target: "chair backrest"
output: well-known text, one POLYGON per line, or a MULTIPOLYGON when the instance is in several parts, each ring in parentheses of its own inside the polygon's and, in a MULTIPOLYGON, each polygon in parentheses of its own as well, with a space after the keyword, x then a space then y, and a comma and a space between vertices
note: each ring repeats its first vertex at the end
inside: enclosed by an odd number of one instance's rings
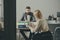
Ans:
POLYGON ((56 27, 54 33, 54 40, 60 40, 60 27, 56 27))

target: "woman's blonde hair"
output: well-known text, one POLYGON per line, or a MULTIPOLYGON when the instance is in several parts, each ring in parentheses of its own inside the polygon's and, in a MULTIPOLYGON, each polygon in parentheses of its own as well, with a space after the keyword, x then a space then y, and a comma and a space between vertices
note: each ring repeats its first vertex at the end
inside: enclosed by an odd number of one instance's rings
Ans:
POLYGON ((35 10, 35 12, 37 12, 35 16, 40 19, 42 18, 42 14, 40 10, 35 10))

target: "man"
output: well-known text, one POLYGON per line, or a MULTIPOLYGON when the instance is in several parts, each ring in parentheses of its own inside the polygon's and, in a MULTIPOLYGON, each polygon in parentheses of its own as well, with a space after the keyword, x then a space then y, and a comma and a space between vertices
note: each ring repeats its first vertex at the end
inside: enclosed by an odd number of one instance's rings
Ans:
MULTIPOLYGON (((31 21, 29 22, 35 21, 35 19, 32 12, 31 13, 31 9, 28 5, 26 8, 25 14, 24 12, 22 19, 21 17, 21 21, 31 21)), ((24 31, 29 31, 31 30, 20 30, 21 34, 24 36, 25 40, 31 40, 32 35, 31 31, 30 33, 29 39, 24 33, 24 31)))
POLYGON ((31 9, 28 5, 26 8, 26 10, 21 20, 22 21, 34 21, 34 17, 32 11, 31 13, 31 9))

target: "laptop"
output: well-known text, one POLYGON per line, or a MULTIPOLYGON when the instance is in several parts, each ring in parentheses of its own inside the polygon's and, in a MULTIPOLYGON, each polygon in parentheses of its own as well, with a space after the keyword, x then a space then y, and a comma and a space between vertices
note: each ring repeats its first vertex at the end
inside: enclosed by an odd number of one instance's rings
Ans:
POLYGON ((26 22, 20 22, 16 25, 18 25, 18 28, 28 28, 28 24, 30 23, 26 22))

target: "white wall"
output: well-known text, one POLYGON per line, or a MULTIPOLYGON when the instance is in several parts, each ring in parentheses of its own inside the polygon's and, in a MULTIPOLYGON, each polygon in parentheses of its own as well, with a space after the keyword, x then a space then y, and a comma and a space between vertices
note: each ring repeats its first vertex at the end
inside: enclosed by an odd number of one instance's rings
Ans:
POLYGON ((60 0, 58 0, 59 6, 59 13, 60 11, 60 0))
POLYGON ((45 18, 48 18, 49 13, 50 14, 54 14, 55 17, 56 15, 56 13, 60 11, 60 0, 16 0, 16 7, 17 11, 16 9, 17 13, 16 12, 17 16, 17 20, 19 21, 23 14, 25 10, 26 5, 27 6, 30 6, 32 9, 31 8, 32 12, 37 9, 40 9, 42 13, 45 18))
POLYGON ((3 9, 3 0, 0 0, 0 18, 3 17, 3 12, 4 14, 3 9))

